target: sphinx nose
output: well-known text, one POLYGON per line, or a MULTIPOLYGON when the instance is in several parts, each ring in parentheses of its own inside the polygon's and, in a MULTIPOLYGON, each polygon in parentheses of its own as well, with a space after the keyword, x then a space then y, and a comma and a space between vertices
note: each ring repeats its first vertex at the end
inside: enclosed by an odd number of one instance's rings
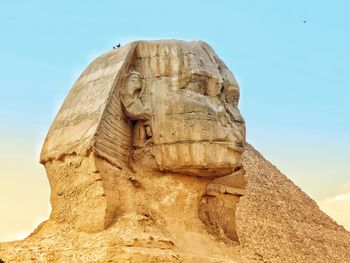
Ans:
POLYGON ((226 110, 229 115, 231 119, 231 121, 241 124, 244 124, 245 122, 238 108, 230 104, 225 104, 226 110))

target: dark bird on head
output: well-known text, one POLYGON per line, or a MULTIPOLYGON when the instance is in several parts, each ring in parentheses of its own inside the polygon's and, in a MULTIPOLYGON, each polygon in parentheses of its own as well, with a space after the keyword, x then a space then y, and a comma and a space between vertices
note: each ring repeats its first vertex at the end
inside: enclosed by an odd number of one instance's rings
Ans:
POLYGON ((120 48, 121 46, 121 44, 120 43, 115 47, 120 48))

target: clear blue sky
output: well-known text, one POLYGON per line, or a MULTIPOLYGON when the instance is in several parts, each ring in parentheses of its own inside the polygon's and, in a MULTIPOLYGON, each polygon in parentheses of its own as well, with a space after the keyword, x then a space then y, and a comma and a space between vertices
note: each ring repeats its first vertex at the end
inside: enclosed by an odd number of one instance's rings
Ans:
MULTIPOLYGON (((297 0, 289 1, 212 1, 206 0, 196 1, 60 1, 12 0, 0 2, 0 89, 0 130, 1 156, 10 156, 19 164, 23 163, 24 171, 12 176, 22 178, 32 176, 25 172, 27 163, 20 159, 28 153, 36 161, 32 165, 38 166, 39 153, 42 141, 58 108, 77 77, 94 57, 111 49, 113 45, 139 39, 151 39, 172 38, 190 40, 203 40, 209 43, 234 73, 241 87, 241 97, 240 108, 247 122, 248 140, 252 144, 305 191, 318 200, 336 194, 350 179, 350 86, 350 1, 297 0), (23 144, 36 146, 26 148, 23 144)), ((1 171, 2 187, 9 179, 9 173, 1 171)), ((0 158, 0 166, 9 165, 0 158)))

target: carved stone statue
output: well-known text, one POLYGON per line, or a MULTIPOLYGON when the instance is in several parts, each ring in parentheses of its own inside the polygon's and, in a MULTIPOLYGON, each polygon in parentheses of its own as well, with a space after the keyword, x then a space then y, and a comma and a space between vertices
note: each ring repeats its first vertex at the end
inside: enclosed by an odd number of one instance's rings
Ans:
MULTIPOLYGON (((207 262, 215 261, 216 256, 231 258, 237 257, 238 239, 235 228, 235 207, 244 190, 245 182, 241 159, 245 143, 245 130, 244 121, 238 110, 239 88, 231 72, 205 42, 170 41, 137 41, 103 55, 90 64, 74 85, 64 102, 49 131, 41 153, 41 162, 45 165, 51 188, 52 213, 49 220, 37 230, 36 236, 41 237, 54 232, 64 240, 60 245, 71 243, 72 236, 105 234, 104 242, 113 242, 120 248, 132 246, 141 247, 146 259, 154 255, 154 248, 168 251, 167 255, 159 255, 159 260, 168 260, 174 256, 190 261, 207 262), (200 252, 187 244, 194 242, 205 250, 200 252), (222 182, 214 180, 224 178, 222 182)), ((130 255, 140 253, 123 251, 113 256, 130 255)))
MULTIPOLYGON (((49 219, 41 224, 29 237, 22 241, 0 244, 0 257, 6 262, 241 262, 295 262, 310 257, 299 246, 300 235, 313 236, 309 232, 316 233, 312 240, 318 240, 320 231, 338 231, 335 238, 348 235, 328 219, 324 215, 311 200, 282 175, 260 155, 245 143, 245 125, 238 108, 239 88, 235 78, 226 66, 206 43, 199 41, 190 42, 171 40, 158 41, 136 41, 102 55, 90 64, 75 83, 54 120, 46 138, 41 155, 41 162, 45 167, 51 188, 51 198, 52 211, 49 219), (249 196, 246 190, 245 169, 250 178, 249 196), (308 226, 304 228, 293 228, 293 222, 302 222, 308 226), (245 156, 242 161, 242 154, 246 146, 245 156), (317 224, 321 217, 323 224, 317 224), (307 223, 304 217, 311 218, 307 223)), ((348 252, 343 242, 327 236, 336 247, 332 250, 324 247, 318 251, 333 251, 323 259, 345 258, 348 252)), ((313 242, 314 247, 323 247, 324 243, 313 242)))

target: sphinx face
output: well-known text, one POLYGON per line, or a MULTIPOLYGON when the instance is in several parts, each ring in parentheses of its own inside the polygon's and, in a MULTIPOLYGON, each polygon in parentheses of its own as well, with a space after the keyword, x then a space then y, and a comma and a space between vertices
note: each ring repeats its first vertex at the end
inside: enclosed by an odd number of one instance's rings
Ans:
POLYGON ((125 82, 124 92, 129 94, 128 107, 125 107, 127 115, 133 116, 133 160, 141 166, 165 171, 176 172, 198 176, 216 177, 229 174, 241 168, 241 157, 245 141, 245 125, 238 108, 239 88, 233 76, 226 66, 209 47, 201 43, 201 49, 195 48, 189 44, 179 45, 172 44, 159 46, 154 44, 145 43, 137 52, 137 57, 133 67, 138 73, 132 72, 133 77, 138 76, 140 80, 133 79, 132 83, 138 83, 138 89, 134 88, 130 81, 125 82))

